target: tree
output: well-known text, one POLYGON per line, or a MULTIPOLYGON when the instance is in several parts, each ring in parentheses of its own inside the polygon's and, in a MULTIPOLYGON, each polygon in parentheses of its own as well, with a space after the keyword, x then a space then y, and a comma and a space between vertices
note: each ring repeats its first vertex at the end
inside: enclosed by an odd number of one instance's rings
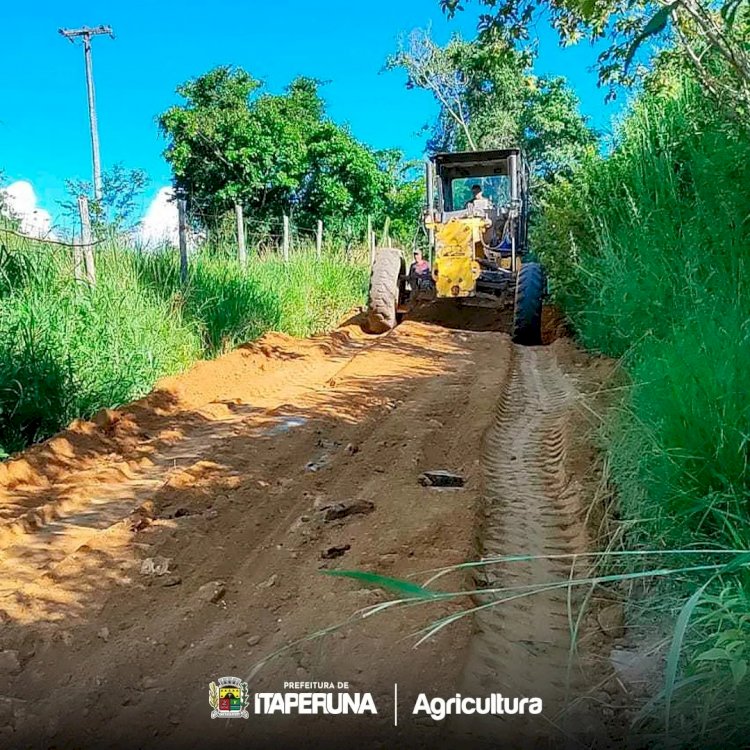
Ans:
POLYGON ((365 218, 368 214, 382 214, 389 185, 388 175, 380 166, 375 152, 357 141, 348 131, 332 123, 324 123, 311 138, 309 144, 309 173, 298 195, 299 213, 311 225, 319 217, 332 229, 339 229, 355 220, 360 230, 364 228, 365 218))
POLYGON ((221 66, 178 87, 176 92, 185 99, 185 104, 174 106, 161 115, 158 120, 161 131, 170 140, 164 155, 173 170, 175 187, 186 192, 194 202, 209 209, 226 210, 234 201, 253 188, 259 188, 259 166, 254 161, 257 150, 253 145, 257 135, 249 104, 249 97, 260 88, 260 83, 244 71, 221 66))
POLYGON ((349 237, 362 236, 368 214, 380 220, 389 208, 388 195, 399 189, 398 175, 385 169, 381 154, 356 140, 349 130, 327 119, 317 80, 298 78, 279 96, 262 91, 262 85, 243 70, 221 67, 177 88, 186 103, 172 107, 159 118, 162 133, 170 140, 165 155, 173 169, 175 186, 187 192, 191 204, 203 211, 206 222, 216 221, 237 202, 253 220, 278 220, 282 213, 292 216, 299 225, 313 227, 320 218, 330 231, 349 237))
MULTIPOLYGON (((609 85, 612 96, 617 84, 632 84, 646 72, 646 67, 633 68, 633 63, 645 42, 652 42, 665 36, 707 92, 731 112, 746 120, 750 110, 750 10, 747 0, 635 0, 625 3, 614 0, 477 0, 492 10, 480 18, 480 29, 515 42, 528 39, 528 29, 535 17, 546 13, 565 44, 574 43, 585 37, 592 39, 608 38, 609 44, 599 59, 600 82, 609 85)), ((451 15, 461 9, 460 0, 441 0, 442 7, 451 15)))
POLYGON ((403 246, 410 246, 417 241, 418 234, 422 228, 422 216, 426 203, 426 190, 423 161, 405 160, 402 151, 391 149, 378 152, 380 167, 388 176, 388 189, 385 194, 384 216, 390 217, 389 235, 403 246))
MULTIPOLYGON (((102 175, 102 197, 100 202, 90 201, 90 211, 93 224, 98 228, 109 227, 117 231, 129 228, 137 221, 138 200, 149 183, 149 177, 143 169, 128 169, 122 163, 117 163, 110 169, 104 171, 102 175)), ((86 180, 72 179, 66 181, 66 190, 71 199, 61 202, 64 213, 68 216, 77 220, 79 215, 77 197, 83 195, 91 195, 93 191, 92 183, 86 180)))
POLYGON ((458 62, 463 44, 457 36, 443 49, 431 39, 429 32, 417 28, 405 40, 401 40, 399 51, 387 60, 386 69, 404 68, 407 74, 407 88, 421 88, 431 92, 441 107, 438 127, 442 131, 438 138, 445 142, 464 140, 471 150, 476 150, 477 146, 470 127, 466 98, 469 85, 467 73, 458 62))
POLYGON ((175 186, 185 191, 192 203, 214 219, 238 202, 258 220, 293 212, 309 172, 309 145, 323 124, 324 105, 318 94, 318 82, 304 78, 296 79, 281 96, 261 92, 262 85, 243 70, 220 67, 180 86, 177 91, 186 100, 185 104, 172 107, 159 118, 160 129, 170 142, 164 154, 173 169, 175 186))
POLYGON ((522 146, 536 176, 545 179, 557 172, 567 170, 595 145, 596 137, 579 112, 577 99, 562 77, 535 77, 532 69, 534 56, 530 50, 519 49, 501 36, 489 33, 473 41, 466 41, 456 34, 443 48, 436 44, 427 32, 418 30, 402 41, 400 51, 388 60, 388 68, 401 67, 407 71, 407 86, 422 88, 431 92, 441 107, 429 146, 430 150, 470 150, 522 146))

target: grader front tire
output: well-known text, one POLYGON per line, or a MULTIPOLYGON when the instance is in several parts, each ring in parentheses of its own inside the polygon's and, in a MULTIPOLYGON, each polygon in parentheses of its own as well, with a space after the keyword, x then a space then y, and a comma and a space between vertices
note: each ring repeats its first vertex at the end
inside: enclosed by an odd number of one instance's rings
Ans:
POLYGON ((404 264, 400 250, 393 248, 378 248, 376 252, 371 272, 368 298, 366 328, 369 333, 382 334, 394 328, 397 323, 397 310, 399 302, 400 283, 404 264))

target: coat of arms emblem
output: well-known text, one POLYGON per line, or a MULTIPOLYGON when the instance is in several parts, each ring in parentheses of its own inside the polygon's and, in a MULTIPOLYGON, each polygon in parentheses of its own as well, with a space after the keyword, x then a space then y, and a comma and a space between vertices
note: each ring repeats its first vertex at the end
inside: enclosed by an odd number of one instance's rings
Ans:
POLYGON ((234 677, 220 677, 217 682, 211 682, 209 686, 209 703, 212 708, 211 718, 241 718, 248 719, 249 691, 248 684, 240 678, 234 677))

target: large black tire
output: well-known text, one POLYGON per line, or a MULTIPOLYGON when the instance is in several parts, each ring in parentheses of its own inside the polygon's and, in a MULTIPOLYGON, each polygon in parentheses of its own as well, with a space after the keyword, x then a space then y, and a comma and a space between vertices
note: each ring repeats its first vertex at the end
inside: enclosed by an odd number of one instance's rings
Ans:
POLYGON ((378 334, 384 333, 394 328, 397 323, 397 310, 399 302, 400 287, 402 280, 404 264, 400 250, 395 248, 380 248, 376 250, 370 277, 367 311, 366 330, 371 333, 378 334))
POLYGON ((512 338, 515 343, 522 345, 536 345, 541 344, 542 312, 542 306, 546 285, 545 276, 540 263, 526 263, 522 265, 517 280, 515 294, 513 334, 512 338))

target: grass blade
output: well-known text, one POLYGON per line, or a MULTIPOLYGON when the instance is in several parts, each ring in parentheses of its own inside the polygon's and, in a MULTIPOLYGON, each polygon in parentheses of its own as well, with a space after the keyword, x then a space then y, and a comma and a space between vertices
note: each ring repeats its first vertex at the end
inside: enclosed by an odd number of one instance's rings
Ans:
POLYGON ((680 658, 688 626, 693 613, 699 602, 709 582, 706 582, 686 601, 681 610, 674 627, 672 642, 667 657, 665 675, 665 731, 669 734, 671 708, 680 658))

